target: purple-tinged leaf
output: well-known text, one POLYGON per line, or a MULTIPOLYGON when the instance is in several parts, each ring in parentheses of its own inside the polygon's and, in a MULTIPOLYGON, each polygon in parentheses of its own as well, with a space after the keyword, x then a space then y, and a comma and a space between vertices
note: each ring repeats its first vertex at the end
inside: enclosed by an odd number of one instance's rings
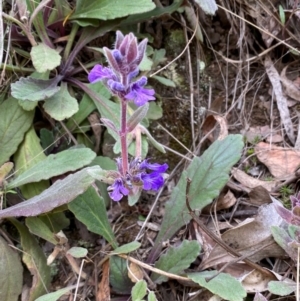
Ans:
POLYGON ((0 211, 0 218, 12 217, 25 216, 36 216, 43 213, 51 211, 55 208, 68 203, 88 189, 88 188, 95 180, 93 176, 91 176, 90 172, 97 173, 101 173, 101 168, 98 166, 94 166, 92 167, 88 167, 68 176, 62 180, 57 181, 48 189, 39 195, 32 198, 28 200, 8 208, 0 211))
POLYGON ((102 118, 100 119, 103 124, 108 128, 109 128, 117 134, 118 134, 118 131, 116 127, 112 121, 106 118, 102 118))
POLYGON ((120 69, 117 61, 116 60, 115 56, 113 55, 112 51, 105 47, 103 47, 104 52, 109 64, 116 72, 120 72, 120 69))
POLYGON ((67 172, 74 171, 83 167, 87 165, 92 162, 96 155, 93 151, 88 148, 72 148, 74 149, 69 149, 56 154, 52 154, 37 163, 33 166, 29 168, 21 174, 15 179, 7 185, 7 189, 12 189, 19 186, 29 183, 34 182, 38 182, 44 180, 63 174, 67 172))
POLYGON ((147 102, 146 104, 140 107, 135 111, 134 112, 130 117, 127 122, 127 131, 129 132, 133 131, 138 124, 144 119, 147 114, 149 108, 149 104, 147 102))

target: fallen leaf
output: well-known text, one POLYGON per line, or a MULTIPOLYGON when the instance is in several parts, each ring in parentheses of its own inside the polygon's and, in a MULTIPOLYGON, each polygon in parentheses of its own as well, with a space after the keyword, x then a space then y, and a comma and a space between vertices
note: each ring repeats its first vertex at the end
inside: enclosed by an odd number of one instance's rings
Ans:
MULTIPOLYGON (((268 257, 279 257, 284 256, 285 253, 283 249, 279 247, 273 238, 270 229, 270 227, 274 225, 281 225, 282 220, 275 209, 274 203, 259 207, 259 212, 255 219, 248 219, 238 226, 227 231, 221 235, 221 239, 228 245, 237 250, 242 255, 250 254, 247 258, 255 262, 268 257)), ((205 269, 220 264, 224 264, 236 259, 220 246, 216 245, 213 249, 208 258, 203 260, 200 268, 205 269)))
POLYGON ((237 168, 233 168, 232 171, 232 173, 233 177, 245 187, 247 192, 250 192, 250 190, 255 188, 256 187, 260 186, 264 187, 267 191, 271 192, 272 189, 276 186, 277 182, 275 181, 263 181, 252 177, 248 175, 244 172, 237 168))
POLYGON ((211 204, 205 207, 203 210, 204 213, 207 213, 211 211, 211 209, 217 211, 230 208, 231 207, 236 203, 236 199, 233 193, 232 193, 229 189, 225 195, 223 192, 217 200, 216 204, 214 203, 211 204))
POLYGON ((257 157, 263 164, 267 166, 270 172, 274 177, 279 178, 285 178, 294 174, 300 165, 300 151, 293 149, 284 148, 280 147, 272 146, 269 144, 263 142, 259 142, 255 147, 255 153, 257 157))
POLYGON ((284 128, 290 141, 294 144, 295 140, 295 137, 293 127, 293 123, 292 123, 289 111, 287 104, 287 100, 282 91, 281 79, 275 67, 274 68, 274 64, 269 56, 266 56, 265 62, 264 63, 266 71, 273 88, 273 92, 276 98, 277 106, 277 107, 279 111, 281 120, 284 126, 284 128))
POLYGON ((101 281, 98 285, 98 289, 96 299, 98 301, 110 301, 110 293, 109 274, 109 260, 108 260, 104 262, 102 266, 102 277, 101 281))
POLYGON ((294 81, 291 80, 286 77, 286 73, 287 67, 284 67, 280 75, 281 81, 285 89, 285 93, 290 97, 298 101, 300 101, 300 91, 299 84, 297 79, 294 81))
POLYGON ((228 136, 228 129, 227 122, 225 118, 218 115, 208 115, 203 125, 202 130, 204 135, 209 134, 208 139, 212 142, 216 141, 217 140, 221 140, 228 136))
POLYGON ((128 277, 132 280, 131 281, 135 283, 143 279, 143 270, 136 264, 132 262, 129 265, 128 273, 128 277))
POLYGON ((270 196, 268 191, 263 187, 262 186, 258 186, 254 188, 249 192, 249 203, 255 205, 259 206, 268 203, 272 203, 272 200, 270 196))

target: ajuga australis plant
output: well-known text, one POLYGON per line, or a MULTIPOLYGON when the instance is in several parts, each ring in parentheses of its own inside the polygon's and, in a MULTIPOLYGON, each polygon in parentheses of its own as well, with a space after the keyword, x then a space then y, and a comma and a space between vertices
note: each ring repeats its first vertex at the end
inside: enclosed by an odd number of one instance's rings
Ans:
MULTIPOLYGON (((108 62, 108 68, 98 64, 90 72, 88 78, 91 83, 99 81, 103 81, 111 92, 119 98, 121 115, 120 129, 116 128, 112 121, 102 118, 103 123, 117 133, 120 138, 121 148, 121 158, 117 158, 117 171, 111 171, 109 175, 113 180, 111 184, 108 188, 109 194, 112 200, 117 201, 121 200, 124 195, 134 195, 138 193, 142 190, 158 190, 164 185, 164 172, 169 168, 167 164, 150 163, 148 159, 141 160, 141 144, 137 142, 136 157, 129 161, 128 152, 127 134, 134 131, 139 121, 143 119, 145 113, 142 108, 137 110, 136 122, 132 123, 128 122, 127 115, 128 102, 133 101, 136 106, 141 107, 148 105, 148 102, 155 100, 153 89, 145 88, 147 81, 146 75, 138 78, 139 70, 139 65, 144 57, 147 43, 147 38, 138 43, 137 38, 131 33, 125 36, 119 31, 117 31, 115 47, 112 51, 105 47, 104 52, 108 62)), ((135 138, 138 142, 138 137, 135 138)))

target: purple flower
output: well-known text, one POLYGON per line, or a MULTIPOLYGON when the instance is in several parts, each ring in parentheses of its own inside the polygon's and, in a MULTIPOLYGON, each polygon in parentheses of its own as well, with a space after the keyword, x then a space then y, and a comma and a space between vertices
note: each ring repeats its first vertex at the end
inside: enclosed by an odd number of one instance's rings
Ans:
POLYGON ((119 201, 123 198, 122 197, 129 194, 129 190, 124 186, 122 179, 118 178, 117 178, 114 183, 110 186, 108 188, 110 198, 115 201, 119 201))
POLYGON ((148 162, 147 158, 146 160, 142 161, 140 165, 140 168, 143 169, 148 169, 156 172, 163 173, 168 169, 168 165, 166 163, 162 165, 157 163, 152 163, 154 164, 148 163, 148 162))
POLYGON ((132 100, 138 106, 142 106, 149 101, 154 100, 155 100, 154 93, 156 92, 152 89, 145 89, 144 86, 145 86, 147 82, 147 78, 146 77, 142 77, 142 78, 135 82, 130 85, 129 93, 125 94, 125 99, 132 100))
POLYGON ((106 79, 109 80, 117 80, 117 78, 112 69, 105 67, 102 66, 98 64, 99 65, 95 65, 91 71, 88 76, 88 80, 92 83, 106 79))
POLYGON ((153 172, 149 174, 145 173, 144 172, 141 176, 141 178, 143 182, 143 189, 146 190, 153 190, 157 191, 158 190, 162 187, 164 183, 164 179, 160 172, 153 172))

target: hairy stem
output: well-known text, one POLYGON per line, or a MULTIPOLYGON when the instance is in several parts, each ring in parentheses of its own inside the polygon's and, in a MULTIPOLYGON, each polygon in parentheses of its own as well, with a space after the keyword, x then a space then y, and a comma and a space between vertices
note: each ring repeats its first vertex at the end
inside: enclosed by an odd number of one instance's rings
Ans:
POLYGON ((121 118, 120 122, 121 126, 120 133, 121 153, 122 161, 122 169, 125 176, 128 170, 128 156, 127 137, 127 104, 126 100, 121 99, 121 118))

